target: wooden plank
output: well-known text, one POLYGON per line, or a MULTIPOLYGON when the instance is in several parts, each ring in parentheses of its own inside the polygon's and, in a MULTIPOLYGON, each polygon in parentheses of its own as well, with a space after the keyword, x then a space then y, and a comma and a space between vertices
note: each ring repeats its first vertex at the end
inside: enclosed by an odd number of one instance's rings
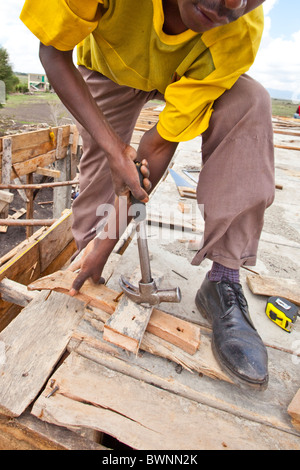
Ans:
MULTIPOLYGON (((70 156, 69 152, 62 155, 62 129, 59 129, 57 135, 56 157, 56 161, 55 166, 56 170, 60 172, 60 179, 64 181, 65 180, 71 180, 70 163, 70 156)), ((59 217, 65 208, 69 209, 71 206, 71 187, 66 187, 62 186, 54 189, 53 194, 53 217, 59 217)))
POLYGON ((53 188, 63 186, 68 186, 77 185, 79 181, 77 180, 74 180, 70 181, 55 182, 49 183, 36 183, 28 185, 26 184, 0 184, 0 189, 16 189, 16 190, 20 189, 24 190, 25 189, 29 189, 33 190, 34 189, 53 188))
MULTIPOLYGON (((27 198, 26 209, 26 219, 28 220, 33 219, 34 211, 34 207, 33 192, 27 189, 26 194, 27 198)), ((26 226, 26 237, 29 238, 33 233, 33 228, 30 224, 26 226)), ((30 173, 26 175, 26 183, 29 184, 33 184, 33 173, 30 173)))
MULTIPOLYGON (((2 166, 2 170, 0 180, 3 184, 10 183, 11 179, 12 159, 12 146, 10 137, 4 137, 3 140, 3 145, 2 166)), ((5 219, 8 215, 9 209, 9 202, 11 201, 1 199, 0 204, 0 217, 5 219)))
POLYGON ((276 148, 289 150, 300 151, 300 148, 299 147, 295 147, 282 145, 275 144, 274 147, 276 148))
MULTIPOLYGON (((240 388, 220 380, 212 380, 195 370, 191 372, 185 368, 181 368, 172 361, 156 356, 151 353, 145 352, 134 357, 107 343, 105 349, 104 340, 101 345, 101 334, 98 324, 85 316, 79 324, 68 345, 68 351, 74 351, 83 356, 108 368, 151 384, 175 394, 229 413, 235 416, 271 426, 284 431, 293 432, 289 417, 285 411, 297 387, 297 369, 294 364, 290 372, 290 376, 285 375, 285 364, 289 357, 284 358, 280 351, 269 348, 268 352, 270 361, 275 365, 275 369, 271 368, 270 384, 265 394, 259 394, 259 400, 257 400, 257 392, 253 391, 242 393, 240 388)), ((201 359, 203 348, 203 343, 195 356, 201 359)))
POLYGON ((257 275, 247 275, 247 283, 249 287, 254 294, 268 296, 279 296, 283 297, 299 306, 300 304, 300 287, 299 282, 291 279, 285 278, 279 278, 257 275))
MULTIPOLYGON (((14 169, 19 177, 22 176, 35 172, 38 167, 45 167, 49 165, 55 161, 56 156, 56 152, 57 151, 53 150, 46 153, 47 154, 37 156, 31 159, 27 160, 23 162, 14 164, 14 169)), ((15 174, 12 170, 12 174, 11 179, 15 178, 15 174)))
POLYGON ((275 128, 273 131, 275 134, 280 134, 292 136, 296 136, 300 137, 300 132, 288 131, 284 130, 280 130, 275 128))
POLYGON ((298 424, 300 427, 300 389, 299 389, 289 406, 288 408, 288 412, 289 414, 298 424))
MULTIPOLYGON (((137 354, 145 332, 154 309, 153 305, 146 306, 140 305, 134 302, 125 295, 122 295, 114 312, 107 320, 104 326, 103 339, 112 343, 135 354, 137 354)), ((138 268, 131 277, 130 282, 137 286, 141 275, 140 268, 138 268)), ((159 273, 153 275, 158 288, 162 279, 162 275, 159 273)), ((160 332, 162 331, 158 328, 160 332)))
POLYGON ((237 420, 234 416, 184 398, 114 371, 72 353, 57 370, 51 378, 45 390, 33 405, 32 414, 43 420, 65 426, 83 426, 102 431, 117 438, 118 440, 135 449, 142 450, 152 449, 159 450, 191 450, 195 449, 208 450, 226 449, 228 450, 299 449, 299 437, 283 432, 270 427, 242 419, 237 420), (53 380, 58 388, 55 394, 46 399, 53 389, 53 380), (192 433, 186 430, 193 429, 192 433))
POLYGON ((42 167, 37 167, 36 172, 37 174, 46 176, 54 178, 59 178, 60 176, 60 171, 48 168, 42 167))
MULTIPOLYGON (((154 326, 155 334, 165 338, 166 336, 165 330, 166 326, 165 317, 169 315, 170 319, 170 323, 173 323, 168 339, 178 345, 178 347, 183 347, 185 342, 190 344, 185 348, 194 352, 198 349, 200 342, 200 328, 196 325, 185 327, 182 319, 178 324, 178 329, 176 325, 177 319, 168 313, 163 315, 162 328, 160 329, 159 324, 160 310, 156 309, 155 324, 154 326), (190 341, 191 330, 193 330, 192 341, 190 341), (197 337, 198 341, 194 342, 197 337)), ((110 314, 114 312, 117 306, 117 298, 120 293, 101 285, 97 286, 87 280, 76 297, 87 304, 101 309, 110 314)), ((68 294, 76 277, 76 273, 67 270, 65 271, 59 271, 46 277, 39 279, 28 286, 28 290, 36 290, 49 289, 68 294)), ((151 325, 151 317, 150 319, 147 328, 151 325)))
POLYGON ((27 411, 18 418, 9 418, 0 415, 0 450, 89 450, 106 450, 105 447, 81 436, 74 431, 41 421, 27 411))
POLYGON ((12 142, 11 137, 4 137, 3 140, 3 147, 2 164, 1 179, 2 183, 10 183, 11 179, 12 163, 12 142))
MULTIPOLYGON (((119 294, 103 285, 97 286, 87 279, 84 285, 76 296, 77 299, 82 301, 86 304, 100 308, 101 308, 106 312, 112 314, 116 307, 116 303, 115 299, 119 294)), ((30 284, 28 287, 29 290, 54 290, 63 293, 68 294, 76 277, 77 274, 67 270, 65 271, 58 271, 45 277, 38 279, 30 284)))
MULTIPOLYGON (((30 243, 22 243, 19 249, 17 248, 12 251, 13 257, 8 256, 10 259, 0 269, 0 280, 6 277, 26 285, 31 281, 35 280, 41 273, 45 271, 48 267, 72 240, 71 228, 72 222, 72 215, 71 211, 66 211, 61 218, 54 222, 47 231, 41 230, 36 234, 39 236, 33 236, 30 243), (19 273, 27 269, 27 264, 31 259, 31 266, 38 263, 39 270, 29 278, 27 283, 20 279, 19 273)), ((8 257, 3 257, 4 261, 8 257)), ((40 223, 44 223, 42 220, 40 223)))
POLYGON ((0 201, 7 203, 11 203, 13 201, 14 197, 14 195, 8 191, 2 190, 0 190, 0 201))
POLYGON ((27 306, 34 298, 37 293, 29 292, 25 286, 21 284, 11 280, 7 279, 3 279, 0 283, 0 292, 2 300, 9 302, 14 303, 22 307, 27 306))
MULTIPOLYGON (((26 286, 41 275, 41 266, 45 274, 49 274, 52 266, 54 270, 61 268, 62 264, 56 264, 60 262, 65 264, 66 260, 65 255, 71 255, 74 251, 74 244, 67 243, 68 237, 70 231, 72 216, 71 211, 66 211, 66 213, 53 225, 48 230, 42 229, 38 230, 29 240, 23 242, 0 259, 0 281, 6 278, 16 281, 26 286), (67 246, 62 245, 65 242, 67 246), (62 222, 62 227, 59 226, 62 222)), ((0 332, 19 312, 19 307, 0 300, 0 332)))
POLYGON ((73 239, 67 246, 63 247, 63 249, 62 250, 46 268, 42 273, 41 271, 41 276, 46 276, 54 272, 55 272, 63 267, 68 263, 69 265, 69 262, 74 253, 76 252, 77 248, 75 240, 73 239))
POLYGON ((151 320, 148 324, 147 329, 148 332, 162 338, 183 350, 192 355, 199 349, 201 340, 200 337, 200 328, 195 328, 194 324, 178 318, 176 318, 164 312, 154 309, 151 315, 151 320), (190 339, 188 340, 183 340, 183 335, 190 339))
POLYGON ((0 266, 4 265, 8 261, 12 259, 16 254, 20 253, 25 249, 33 242, 35 241, 47 230, 46 227, 42 227, 42 228, 37 230, 30 239, 25 240, 11 250, 0 258, 0 266))
MULTIPOLYGON (((25 212, 26 214, 26 209, 22 208, 21 209, 17 211, 13 214, 12 215, 8 215, 8 217, 10 220, 14 220, 18 219, 24 215, 25 212)), ((0 226, 0 233, 6 233, 8 226, 0 226)), ((0 264, 1 266, 1 262, 0 264)))
POLYGON ((146 307, 135 303, 124 294, 117 307, 104 326, 103 339, 110 342, 135 354, 137 354, 142 340, 154 308, 153 306, 146 307))
POLYGON ((15 280, 20 283, 26 285, 35 279, 39 277, 40 273, 39 251, 38 246, 38 241, 29 243, 24 250, 17 254, 10 260, 0 268, 0 281, 6 277, 10 279, 15 280))
MULTIPOLYGON (((23 162, 39 155, 42 155, 56 148, 56 145, 58 129, 62 129, 63 134, 62 143, 63 147, 67 148, 69 143, 71 129, 70 125, 28 132, 26 133, 16 134, 9 137, 12 143, 12 164, 23 162), (55 136, 51 140, 50 132, 55 136)), ((0 150, 3 145, 3 141, 8 137, 0 138, 0 150)), ((1 170, 1 163, 0 168, 1 170)))
POLYGON ((73 240, 72 227, 73 218, 71 210, 66 210, 63 214, 50 228, 47 232, 38 239, 40 260, 41 273, 43 273, 48 267, 60 254, 69 243, 73 240))
MULTIPOLYGON (((169 360, 188 371, 226 382, 232 383, 231 379, 223 372, 213 355, 211 347, 211 340, 210 336, 203 335, 200 346, 194 354, 191 354, 171 343, 153 334, 146 331, 143 337, 141 345, 141 349, 155 356, 169 360)), ((103 332, 104 324, 107 320, 109 314, 99 309, 92 308, 88 306, 83 319, 73 333, 68 349, 82 351, 82 344, 85 344, 97 351, 104 351, 116 357, 131 361, 136 361, 137 357, 119 348, 113 344, 103 340, 103 332)))
POLYGON ((83 304, 76 299, 54 292, 42 292, 26 307, 18 315, 0 334, 0 342, 5 352, 0 368, 0 410, 4 415, 13 416, 19 416, 37 396, 65 349, 73 330, 80 320, 83 314, 83 304))
MULTIPOLYGON (((9 217, 11 218, 1 219, 0 220, 0 226, 24 226, 28 227, 39 226, 51 226, 58 220, 56 219, 31 219, 17 220, 13 218, 9 217)), ((31 237, 32 235, 33 234, 28 235, 31 237)))

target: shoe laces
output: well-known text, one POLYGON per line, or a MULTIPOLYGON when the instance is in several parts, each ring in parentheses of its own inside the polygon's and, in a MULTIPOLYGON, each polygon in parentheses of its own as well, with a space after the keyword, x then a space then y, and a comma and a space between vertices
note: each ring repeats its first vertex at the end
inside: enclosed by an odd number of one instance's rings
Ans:
POLYGON ((238 306, 249 323, 254 327, 254 326, 249 315, 248 306, 248 304, 243 292, 242 286, 240 284, 231 282, 226 280, 221 281, 224 285, 227 296, 226 297, 226 301, 228 305, 228 307, 231 307, 236 305, 238 306))

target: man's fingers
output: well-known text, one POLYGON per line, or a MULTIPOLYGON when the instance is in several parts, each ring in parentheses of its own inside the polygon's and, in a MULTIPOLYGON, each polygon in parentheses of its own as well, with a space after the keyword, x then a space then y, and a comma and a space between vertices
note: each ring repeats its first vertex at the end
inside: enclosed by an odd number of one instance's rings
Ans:
POLYGON ((85 272, 86 271, 81 271, 75 279, 72 286, 71 290, 69 292, 70 295, 73 296, 77 294, 84 283, 89 277, 89 273, 85 272))
POLYGON ((76 260, 70 264, 67 269, 68 270, 74 272, 78 270, 79 269, 80 269, 82 262, 81 264, 81 260, 76 260))
POLYGON ((81 271, 75 279, 72 286, 71 290, 69 292, 70 295, 73 296, 78 294, 81 288, 85 281, 89 278, 91 278, 93 282, 97 285, 105 283, 105 279, 100 275, 99 274, 89 275, 91 274, 85 271, 81 271))
POLYGON ((151 190, 152 185, 150 179, 150 172, 147 160, 143 159, 141 163, 142 163, 141 167, 140 167, 142 175, 143 175, 143 186, 147 193, 151 190))
POLYGON ((145 190, 138 185, 138 187, 132 188, 131 192, 136 199, 140 201, 145 203, 149 201, 149 196, 145 190))

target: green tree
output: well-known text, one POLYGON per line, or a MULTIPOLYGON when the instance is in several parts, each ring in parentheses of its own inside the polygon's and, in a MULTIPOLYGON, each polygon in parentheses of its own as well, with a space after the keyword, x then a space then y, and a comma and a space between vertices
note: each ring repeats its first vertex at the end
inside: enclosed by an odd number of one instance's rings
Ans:
POLYGON ((13 92, 16 86, 19 82, 19 80, 13 72, 12 68, 9 62, 9 57, 8 53, 5 48, 4 48, 0 46, 0 80, 4 80, 6 87, 6 92, 7 94, 13 92))

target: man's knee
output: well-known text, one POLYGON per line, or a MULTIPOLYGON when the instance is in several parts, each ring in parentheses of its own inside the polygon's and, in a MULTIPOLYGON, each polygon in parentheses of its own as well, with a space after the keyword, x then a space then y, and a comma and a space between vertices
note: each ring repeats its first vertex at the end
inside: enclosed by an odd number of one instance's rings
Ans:
POLYGON ((243 86, 244 90, 240 90, 245 98, 246 107, 248 105, 250 110, 251 108, 257 117, 262 119, 271 118, 272 114, 271 102, 271 98, 269 94, 265 88, 261 84, 255 80, 245 75, 245 78, 243 86))
POLYGON ((269 117, 270 116, 272 115, 271 98, 268 92, 260 83, 256 82, 255 83, 255 91, 252 95, 253 101, 258 110, 260 110, 263 114, 267 113, 269 117))

